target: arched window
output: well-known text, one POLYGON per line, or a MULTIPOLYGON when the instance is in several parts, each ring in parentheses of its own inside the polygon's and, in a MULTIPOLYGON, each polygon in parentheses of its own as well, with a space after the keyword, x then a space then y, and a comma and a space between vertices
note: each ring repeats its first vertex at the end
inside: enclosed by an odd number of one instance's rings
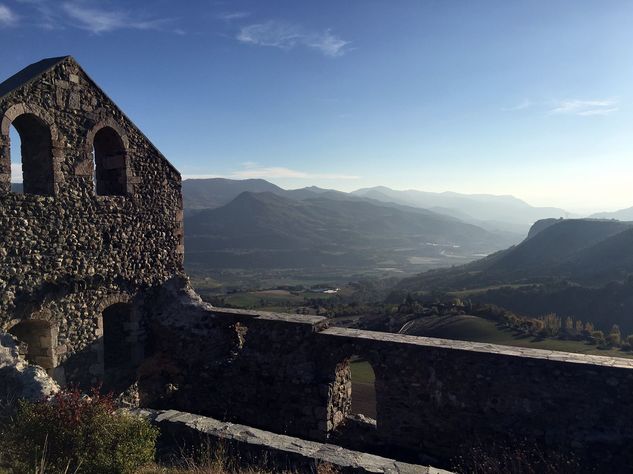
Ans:
POLYGON ((22 186, 13 185, 12 189, 17 192, 24 192, 24 194, 49 195, 54 195, 54 175, 51 134, 48 125, 36 115, 25 113, 15 118, 11 124, 13 142, 11 148, 11 163, 12 181, 16 184, 20 181, 14 174, 22 172, 22 186))
MULTIPOLYGON (((23 194, 23 179, 22 166, 21 153, 10 153, 11 191, 17 194, 23 194)), ((9 142, 13 150, 21 149, 21 140, 19 134, 12 124, 10 128, 9 142)))
POLYGON ((24 320, 12 327, 9 332, 25 345, 26 349, 25 357, 29 363, 38 365, 45 369, 50 375, 56 366, 55 346, 57 342, 56 332, 53 328, 50 322, 41 320, 24 320))
POLYGON ((359 357, 352 357, 350 361, 350 366, 352 393, 351 406, 350 410, 351 414, 359 414, 376 420, 376 408, 375 373, 371 364, 367 361, 359 357))
POLYGON ((93 144, 93 148, 95 167, 94 181, 97 195, 120 195, 122 196, 127 194, 127 157, 125 147, 120 136, 113 128, 107 126, 98 130, 94 137, 93 144))

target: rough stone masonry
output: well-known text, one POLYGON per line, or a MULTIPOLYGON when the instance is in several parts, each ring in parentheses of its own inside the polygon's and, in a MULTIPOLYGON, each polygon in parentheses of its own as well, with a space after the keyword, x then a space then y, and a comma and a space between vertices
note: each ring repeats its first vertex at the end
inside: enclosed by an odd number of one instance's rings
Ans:
MULTIPOLYGON (((104 377, 109 364, 104 359, 104 337, 114 351, 135 348, 127 359, 129 364, 136 364, 143 358, 140 341, 146 337, 141 317, 134 309, 135 303, 151 288, 182 272, 182 205, 179 173, 92 80, 70 56, 43 60, 28 67, 0 84, 0 329, 9 330, 28 344, 27 359, 43 367, 60 383, 70 382, 93 383, 104 377), (11 191, 11 163, 21 163, 23 175, 23 193, 11 191), (13 125, 21 137, 21 147, 11 147, 9 130, 13 125)), ((115 372, 121 368, 113 364, 110 368, 115 372)))
MULTIPOLYGON (((17 351, 32 364, 45 369, 59 384, 78 383, 85 387, 99 382, 116 391, 135 389, 143 407, 186 411, 315 441, 326 441, 403 460, 432 462, 442 467, 473 445, 482 448, 526 439, 540 447, 578 455, 586 471, 629 472, 633 469, 633 360, 332 328, 322 317, 220 309, 202 302, 189 285, 183 271, 182 208, 179 173, 69 56, 36 62, 0 84, 0 332, 11 332, 9 356, 17 351), (366 422, 351 413, 352 390, 349 361, 352 356, 364 357, 374 368, 377 420, 366 422), (11 186, 12 163, 22 165, 23 188, 11 186), (20 135, 21 149, 10 145, 11 126, 20 135)), ((0 381, 6 385, 3 373, 25 374, 24 364, 4 363, 0 381)))

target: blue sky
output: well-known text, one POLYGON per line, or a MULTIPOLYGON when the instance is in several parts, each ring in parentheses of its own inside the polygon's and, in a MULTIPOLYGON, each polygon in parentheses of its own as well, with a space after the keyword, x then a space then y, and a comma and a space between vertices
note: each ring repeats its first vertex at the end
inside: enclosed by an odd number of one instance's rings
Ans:
POLYGON ((494 1, 438 0, 206 1, 0 0, 1 77, 6 77, 30 63, 45 57, 71 54, 186 176, 261 177, 288 188, 314 185, 345 190, 375 185, 426 190, 513 194, 535 205, 556 205, 572 210, 609 209, 633 206, 633 112, 633 1, 568 0, 494 1))

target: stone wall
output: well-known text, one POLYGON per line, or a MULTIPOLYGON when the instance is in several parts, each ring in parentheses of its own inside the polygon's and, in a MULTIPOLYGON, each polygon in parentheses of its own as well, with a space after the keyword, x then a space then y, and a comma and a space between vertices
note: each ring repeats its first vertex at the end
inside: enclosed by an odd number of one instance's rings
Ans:
POLYGON ((45 380, 45 371, 9 361, 20 351, 27 359, 41 364, 60 382, 78 382, 87 386, 105 378, 123 386, 136 380, 141 403, 149 407, 178 409, 314 440, 329 440, 395 457, 444 465, 472 445, 506 444, 524 438, 546 449, 578 453, 587 469, 598 466, 602 472, 630 472, 633 468, 633 360, 579 355, 327 327, 327 320, 321 317, 220 309, 204 304, 189 286, 182 272, 182 204, 179 174, 70 57, 42 61, 0 84, 0 332, 11 331, 23 341, 19 346, 8 335, 1 378, 20 385, 26 372, 45 380), (376 374, 376 424, 350 418, 352 390, 348 360, 355 355, 370 361, 376 374), (11 154, 21 154, 25 180, 23 194, 10 191, 11 154), (21 134, 22 150, 12 149, 8 138, 11 125, 21 134), (104 329, 115 343, 104 343, 104 329))
POLYGON ((162 297, 151 298, 153 327, 150 335, 155 344, 153 356, 142 366, 139 384, 143 405, 194 412, 295 436, 316 440, 329 440, 345 446, 410 461, 450 467, 450 460, 474 446, 489 446, 527 440, 542 449, 576 454, 587 467, 595 466, 615 472, 629 472, 633 465, 633 360, 583 355, 327 327, 327 321, 319 317, 218 309, 202 303, 182 281, 172 281, 161 289, 162 297), (360 423, 350 418, 351 390, 348 361, 354 354, 370 361, 376 375, 377 423, 360 423))
POLYGON ((102 314, 105 302, 140 301, 145 291, 182 272, 182 206, 179 174, 148 140, 82 70, 71 57, 36 63, 0 85, 0 252, 0 330, 8 331, 24 318, 49 321, 56 332, 54 352, 57 367, 53 371, 57 380, 91 384, 101 378, 103 371, 102 314), (21 153, 24 175, 24 193, 13 193, 10 186, 11 154, 18 164, 21 153), (11 124, 20 132, 22 149, 11 147, 9 133, 11 124), (101 170, 95 190, 95 159, 101 170), (95 140, 101 140, 97 156, 92 156, 95 140))
POLYGON ((239 467, 254 470, 253 466, 266 472, 336 472, 342 474, 367 474, 371 473, 400 474, 451 474, 450 472, 428 466, 414 465, 370 454, 344 449, 336 445, 316 442, 274 433, 243 425, 220 421, 212 418, 172 410, 162 411, 142 409, 130 412, 148 418, 162 430, 158 452, 163 454, 169 463, 169 454, 182 455, 183 446, 202 445, 220 448, 227 458, 234 460, 239 467))
POLYGON ((322 327, 327 319, 321 317, 245 311, 215 308, 201 301, 182 279, 174 279, 159 289, 153 297, 147 299, 146 313, 151 315, 150 336, 153 352, 139 369, 139 388, 141 392, 141 402, 145 406, 194 412, 299 436, 322 438, 326 431, 326 412, 328 383, 319 379, 318 359, 314 353, 314 333, 322 327))

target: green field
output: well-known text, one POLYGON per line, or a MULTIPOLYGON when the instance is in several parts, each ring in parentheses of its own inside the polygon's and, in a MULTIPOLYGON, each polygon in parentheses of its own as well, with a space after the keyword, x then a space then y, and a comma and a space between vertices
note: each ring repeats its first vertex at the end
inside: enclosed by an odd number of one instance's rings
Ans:
POLYGON ((459 298, 466 298, 470 296, 486 292, 490 290, 497 290, 503 288, 507 288, 516 289, 526 287, 539 286, 532 283, 528 283, 524 284, 509 284, 497 285, 475 288, 463 290, 455 291, 451 291, 446 294, 459 298))
POLYGON ((350 366, 352 378, 353 383, 374 383, 375 379, 375 375, 373 370, 369 362, 362 360, 357 360, 351 362, 350 366))

